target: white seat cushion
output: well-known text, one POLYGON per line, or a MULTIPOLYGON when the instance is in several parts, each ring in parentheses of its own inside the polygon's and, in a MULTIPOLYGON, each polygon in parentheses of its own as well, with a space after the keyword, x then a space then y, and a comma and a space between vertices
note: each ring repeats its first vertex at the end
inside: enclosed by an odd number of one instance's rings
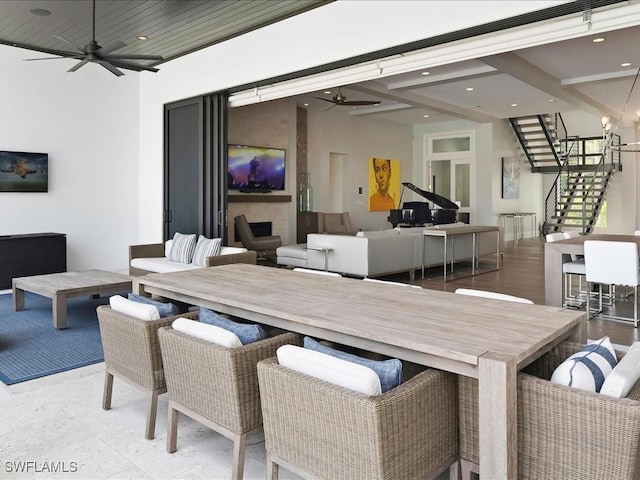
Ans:
POLYGON ((109 302, 112 310, 143 320, 156 320, 161 318, 157 307, 153 305, 136 302, 125 298, 119 295, 110 296, 109 302))
POLYGON ((164 273, 202 268, 202 267, 190 263, 188 264, 170 261, 165 257, 155 257, 153 258, 136 258, 131 261, 131 266, 134 268, 160 273, 164 273))
POLYGON ((379 377, 372 369, 349 361, 344 360, 316 351, 292 345, 285 345, 278 348, 277 353, 278 362, 283 366, 307 375, 368 395, 381 395, 381 386, 379 377))
POLYGON ((631 346, 626 354, 607 377, 600 391, 601 394, 613 397, 620 398, 626 397, 640 378, 640 342, 634 342, 631 346))
POLYGON ((181 317, 172 322, 172 328, 177 331, 200 339, 215 344, 230 348, 243 346, 238 337, 232 332, 211 324, 207 324, 181 317))
POLYGON ((580 259, 575 261, 562 263, 563 273, 567 274, 586 275, 586 270, 585 263, 584 259, 580 259))

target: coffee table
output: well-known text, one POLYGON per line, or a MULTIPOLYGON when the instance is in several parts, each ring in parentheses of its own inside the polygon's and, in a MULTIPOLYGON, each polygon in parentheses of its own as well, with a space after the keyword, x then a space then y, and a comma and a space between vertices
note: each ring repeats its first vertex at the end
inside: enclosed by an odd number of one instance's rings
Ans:
POLYGON ((67 311, 67 298, 86 295, 96 296, 105 293, 115 293, 131 290, 132 281, 130 276, 101 270, 85 270, 87 271, 68 272, 13 278, 12 283, 14 311, 20 311, 25 309, 25 300, 24 296, 25 290, 52 299, 53 321, 53 326, 59 330, 67 327, 66 317, 67 311))

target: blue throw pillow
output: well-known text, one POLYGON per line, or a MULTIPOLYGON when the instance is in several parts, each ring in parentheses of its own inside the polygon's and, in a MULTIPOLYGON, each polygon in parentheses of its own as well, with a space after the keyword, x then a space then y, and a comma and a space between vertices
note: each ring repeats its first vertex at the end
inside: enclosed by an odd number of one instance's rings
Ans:
POLYGON ((136 302, 141 303, 153 305, 157 307, 160 318, 163 318, 177 315, 181 313, 178 307, 172 303, 165 303, 161 302, 133 293, 128 293, 128 299, 136 302))
POLYGON ((254 324, 246 324, 235 322, 211 310, 201 307, 200 308, 199 318, 200 322, 211 324, 232 332, 238 337, 243 345, 255 342, 266 338, 266 333, 260 325, 254 324))
POLYGON ((377 374, 380 379, 381 387, 383 393, 396 387, 402 382, 402 364, 400 360, 396 359, 391 359, 383 361, 376 361, 368 359, 355 355, 326 347, 309 337, 304 337, 304 347, 310 349, 365 366, 371 369, 377 374))

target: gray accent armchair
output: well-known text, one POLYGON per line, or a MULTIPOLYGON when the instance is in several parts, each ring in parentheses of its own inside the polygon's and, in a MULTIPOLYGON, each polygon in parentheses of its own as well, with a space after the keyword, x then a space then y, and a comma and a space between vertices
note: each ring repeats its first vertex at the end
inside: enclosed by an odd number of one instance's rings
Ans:
POLYGON ((249 223, 244 215, 240 215, 233 218, 242 243, 245 248, 258 252, 258 258, 260 259, 264 258, 264 252, 272 252, 282 245, 281 237, 277 235, 256 237, 252 233, 249 223))

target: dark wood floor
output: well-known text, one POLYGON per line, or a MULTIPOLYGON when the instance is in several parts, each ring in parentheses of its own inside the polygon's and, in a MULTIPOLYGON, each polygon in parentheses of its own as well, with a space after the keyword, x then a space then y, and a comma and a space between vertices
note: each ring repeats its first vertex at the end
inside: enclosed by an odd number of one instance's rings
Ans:
MULTIPOLYGON (((461 287, 485 290, 513 295, 530 299, 537 304, 544 304, 544 242, 543 238, 524 239, 517 242, 506 242, 504 248, 504 259, 499 271, 483 273, 479 275, 442 282, 442 268, 427 271, 427 279, 422 280, 418 272, 413 283, 420 285, 425 288, 452 292, 461 287)), ((639 329, 634 328, 633 323, 604 319, 595 318, 590 320, 588 324, 588 338, 595 339, 608 335, 613 343, 629 346, 632 342, 640 340, 639 329)), ((384 279, 408 282, 407 273, 391 276, 384 279)), ((495 267, 495 258, 492 262, 491 257, 484 257, 480 263, 485 267, 495 267)))

